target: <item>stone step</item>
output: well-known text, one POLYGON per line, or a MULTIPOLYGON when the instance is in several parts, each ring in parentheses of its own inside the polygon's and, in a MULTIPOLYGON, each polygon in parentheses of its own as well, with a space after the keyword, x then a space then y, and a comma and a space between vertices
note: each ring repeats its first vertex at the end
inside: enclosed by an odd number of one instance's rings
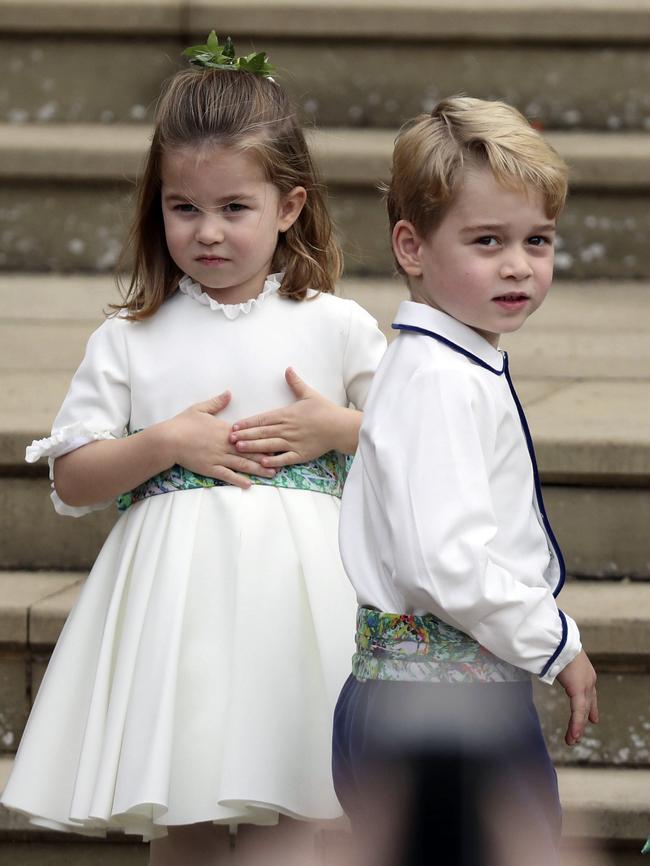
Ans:
MULTIPOLYGON (((316 0, 230 2, 219 3, 219 34, 231 33, 241 52, 265 47, 308 121, 330 126, 399 126, 407 117, 429 109, 439 97, 458 92, 511 101, 547 128, 644 129, 650 124, 650 103, 643 85, 650 71, 647 49, 650 31, 644 8, 632 0, 611 5, 604 2, 554 2, 552 14, 531 0, 477 3, 473 0, 394 3, 389 0, 369 5, 368 0, 341 0, 334 4, 316 0)), ((0 21, 0 119, 15 122, 137 122, 150 116, 162 80, 178 67, 183 46, 200 41, 217 23, 209 0, 154 3, 142 0, 133 3, 90 0, 52 4, 44 0, 3 0, 0 21), (42 38, 54 32, 57 39, 42 38)))
MULTIPOLYGON (((130 217, 133 182, 147 145, 150 127, 143 125, 104 126, 88 124, 0 125, 0 179, 5 203, 0 213, 1 271, 110 271, 116 266, 130 217)), ((555 269, 561 277, 586 279, 610 277, 638 279, 650 276, 650 257, 646 241, 650 231, 650 212, 644 199, 650 189, 650 133, 556 133, 548 136, 572 166, 572 195, 560 225, 555 269)), ((377 187, 388 175, 394 130, 329 129, 313 133, 314 152, 330 191, 331 210, 345 245, 347 273, 386 274, 393 272, 386 218, 377 187)))
MULTIPOLYGON (((650 292, 644 284, 559 284, 555 294, 522 332, 506 341, 535 439, 547 504, 571 572, 585 576, 650 576, 650 560, 645 539, 650 516, 650 383, 647 378, 650 292)), ((49 501, 45 465, 28 467, 23 461, 25 444, 46 435, 80 357, 88 334, 100 322, 103 305, 116 296, 108 277, 3 276, 0 280, 0 362, 3 410, 0 420, 0 568, 87 568, 116 517, 113 508, 85 518, 81 523, 55 514, 49 501)), ((388 330, 393 311, 406 292, 398 281, 345 280, 342 292, 364 304, 388 330)))
MULTIPOLYGON (((650 496, 647 488, 584 487, 580 485, 544 485, 544 493, 547 509, 570 572, 581 577, 615 578, 628 576, 640 579, 650 579, 650 559, 647 543, 647 528, 650 523, 650 496)), ((117 516, 116 509, 110 508, 84 517, 82 521, 56 515, 49 500, 49 480, 36 476, 13 477, 0 474, 0 569, 84 569, 91 565, 117 516)))
MULTIPOLYGON (((559 768, 558 777, 564 813, 564 842, 563 866, 644 866, 639 851, 647 830, 647 805, 650 786, 650 771, 616 768, 559 768)), ((108 865, 118 860, 128 866, 146 863, 146 848, 115 835, 107 842, 94 842, 67 834, 50 833, 29 827, 25 820, 0 808, 0 852, 12 866, 64 866, 108 865)), ((347 831, 330 831, 323 834, 323 859, 316 862, 313 866, 342 866, 342 860, 335 856, 346 850, 347 831)), ((0 787, 9 776, 12 763, 10 758, 0 758, 0 787)))
MULTIPOLYGON (((568 702, 560 686, 536 685, 536 698, 551 753, 557 764, 582 764, 650 767, 650 587, 649 583, 570 580, 560 595, 561 607, 579 623, 584 646, 599 673, 598 691, 602 719, 598 726, 589 726, 581 744, 569 750, 563 742, 568 716, 568 702)), ((10 753, 15 751, 52 650, 68 615, 81 590, 85 574, 80 572, 0 572, 0 750, 10 753)))

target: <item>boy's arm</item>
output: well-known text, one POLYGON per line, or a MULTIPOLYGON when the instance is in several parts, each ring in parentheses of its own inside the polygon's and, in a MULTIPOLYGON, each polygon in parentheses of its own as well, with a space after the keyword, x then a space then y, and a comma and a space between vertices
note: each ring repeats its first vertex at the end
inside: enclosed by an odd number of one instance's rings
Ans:
POLYGON ((441 370, 434 368, 416 373, 401 389, 395 408, 384 416, 385 426, 379 431, 370 431, 370 442, 362 432, 364 464, 378 484, 376 494, 383 504, 394 538, 395 586, 414 610, 427 610, 475 638, 495 655, 550 682, 582 650, 575 622, 559 611, 551 591, 541 577, 532 586, 490 555, 491 543, 499 531, 492 498, 490 472, 500 470, 493 465, 498 431, 493 398, 479 376, 456 368, 441 370))

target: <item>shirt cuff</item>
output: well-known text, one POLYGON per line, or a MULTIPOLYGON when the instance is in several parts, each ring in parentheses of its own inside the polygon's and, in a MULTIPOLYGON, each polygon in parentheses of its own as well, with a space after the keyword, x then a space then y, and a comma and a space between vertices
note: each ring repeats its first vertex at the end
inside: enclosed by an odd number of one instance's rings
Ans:
POLYGON ((559 615, 562 622, 562 637, 555 652, 551 657, 540 674, 538 679, 547 684, 552 684, 559 673, 581 652, 582 648, 578 627, 574 620, 559 610, 559 615))

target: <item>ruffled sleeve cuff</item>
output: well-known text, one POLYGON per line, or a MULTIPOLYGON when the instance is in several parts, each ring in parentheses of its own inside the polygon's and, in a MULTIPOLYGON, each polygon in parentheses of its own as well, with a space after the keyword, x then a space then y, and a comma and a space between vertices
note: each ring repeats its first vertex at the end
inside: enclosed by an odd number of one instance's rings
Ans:
MULTIPOLYGON (((38 440, 34 440, 31 445, 26 447, 25 460, 29 463, 34 463, 43 457, 48 457, 50 481, 53 481, 53 468, 55 459, 93 441, 111 439, 116 437, 108 431, 99 432, 90 430, 84 423, 78 422, 53 431, 51 436, 38 440)), ((96 510, 100 510, 111 504, 111 500, 86 506, 77 507, 68 505, 61 500, 52 484, 51 499, 56 512, 62 515, 78 517, 96 510)))
POLYGON ((34 441, 26 448, 25 459, 27 463, 34 463, 43 457, 50 457, 51 461, 93 441, 114 438, 113 434, 107 431, 100 432, 92 431, 82 422, 78 422, 53 431, 51 436, 34 441))

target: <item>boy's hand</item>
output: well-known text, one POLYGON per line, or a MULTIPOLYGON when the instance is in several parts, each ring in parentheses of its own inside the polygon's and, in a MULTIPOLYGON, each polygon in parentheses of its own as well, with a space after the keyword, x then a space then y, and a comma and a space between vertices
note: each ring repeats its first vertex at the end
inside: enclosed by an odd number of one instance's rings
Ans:
POLYGON ((596 688, 596 673, 585 652, 581 651, 576 658, 565 667, 557 677, 569 698, 571 714, 565 737, 566 744, 572 746, 579 742, 583 734, 587 720, 595 724, 599 722, 596 688))
POLYGON ((230 440, 240 453, 261 452, 267 455, 261 460, 265 467, 279 467, 310 461, 335 448, 344 451, 351 444, 351 451, 355 450, 361 413, 334 404, 304 382, 291 367, 284 372, 286 380, 296 397, 296 401, 284 407, 242 420, 233 425, 230 440))
POLYGON ((229 440, 231 425, 214 417, 230 403, 231 393, 227 391, 217 397, 191 406, 165 423, 167 435, 171 441, 173 461, 196 473, 212 477, 242 488, 251 487, 251 481, 241 473, 266 477, 273 477, 276 472, 261 465, 262 453, 253 453, 245 455, 239 455, 229 440))

